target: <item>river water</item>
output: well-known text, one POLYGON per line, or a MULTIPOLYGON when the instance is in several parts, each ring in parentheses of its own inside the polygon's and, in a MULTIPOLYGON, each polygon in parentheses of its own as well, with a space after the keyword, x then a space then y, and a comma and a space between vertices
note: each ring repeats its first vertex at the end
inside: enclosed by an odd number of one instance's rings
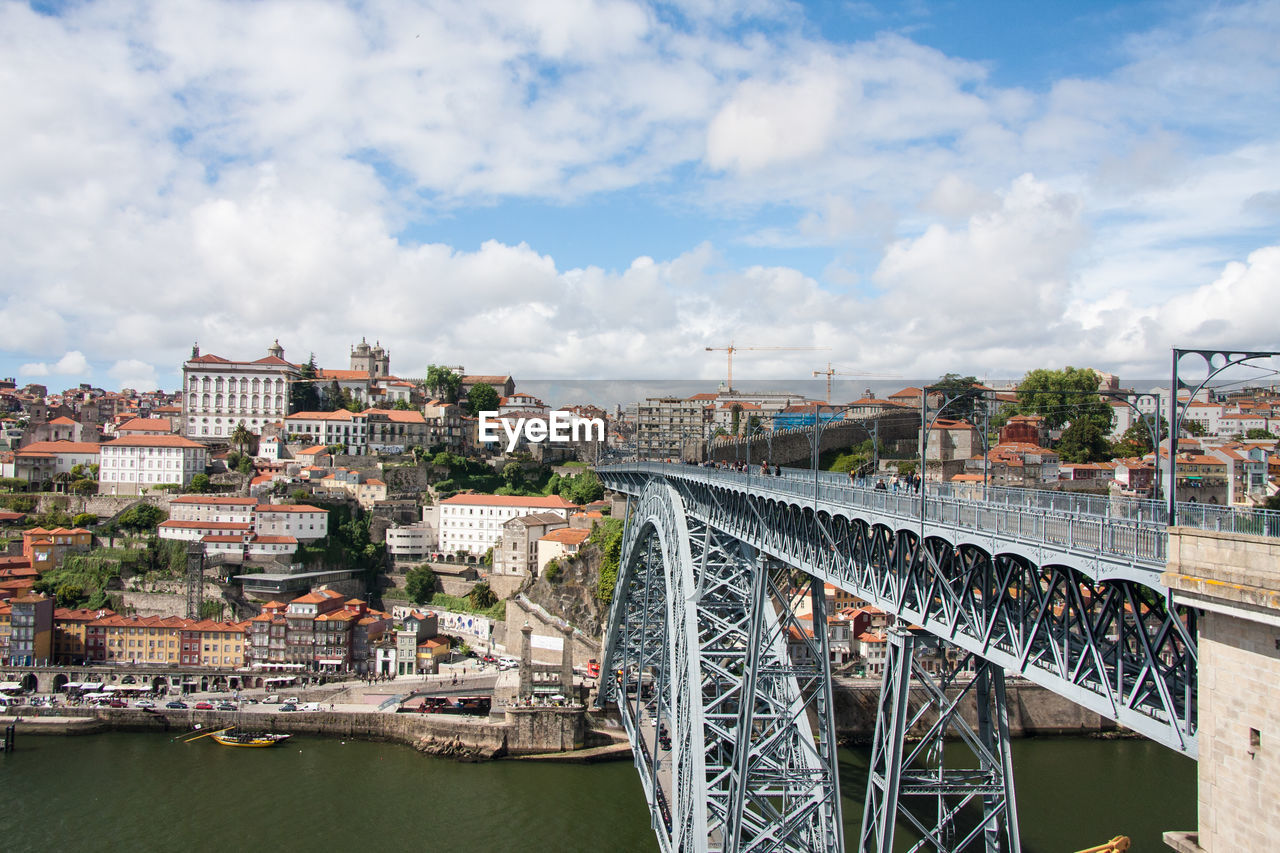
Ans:
MULTIPOLYGON (((204 851, 272 850, 641 851, 656 849, 638 778, 630 761, 575 766, 511 761, 465 764, 422 756, 408 747, 300 736, 275 749, 231 749, 203 740, 185 744, 169 735, 113 733, 89 736, 24 736, 13 754, 0 755, 0 777, 4 798, 0 849, 13 852, 59 850, 204 851)), ((1123 833, 1133 838, 1135 852, 1164 850, 1160 832, 1195 827, 1195 763, 1163 747, 1144 740, 1029 739, 1013 742, 1023 849, 1035 853, 1079 850, 1123 833)), ((865 750, 842 751, 841 780, 848 850, 856 849, 868 755, 865 750)))

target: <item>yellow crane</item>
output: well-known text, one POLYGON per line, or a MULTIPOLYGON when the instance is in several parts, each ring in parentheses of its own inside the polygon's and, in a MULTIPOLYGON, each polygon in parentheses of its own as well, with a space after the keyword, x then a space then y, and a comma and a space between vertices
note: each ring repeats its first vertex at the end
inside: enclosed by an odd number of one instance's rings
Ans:
POLYGON ((889 378, 901 378, 901 376, 896 374, 880 374, 860 372, 838 371, 833 369, 831 363, 828 361, 826 370, 812 372, 813 377, 826 376, 826 402, 830 403, 831 383, 831 377, 835 375, 857 377, 886 379, 889 378))
POLYGON ((705 351, 727 351, 727 387, 732 391, 732 375, 733 353, 741 351, 795 351, 818 350, 830 350, 828 346, 736 346, 732 341, 728 346, 716 347, 705 347, 705 351))

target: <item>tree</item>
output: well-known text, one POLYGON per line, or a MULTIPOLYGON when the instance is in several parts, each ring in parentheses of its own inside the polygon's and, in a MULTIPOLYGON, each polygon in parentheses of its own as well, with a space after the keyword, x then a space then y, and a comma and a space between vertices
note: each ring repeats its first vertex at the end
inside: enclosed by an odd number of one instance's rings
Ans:
POLYGON ((334 378, 326 388, 323 399, 321 403, 321 410, 330 412, 345 408, 343 393, 344 389, 339 385, 338 381, 334 378))
POLYGON ((98 484, 96 480, 85 477, 76 480, 70 484, 69 489, 72 493, 82 496, 87 496, 96 494, 98 490, 98 484))
POLYGON ((154 529, 158 524, 166 518, 166 513, 157 507, 147 504, 137 504, 124 511, 119 517, 117 522, 120 527, 137 532, 154 529))
POLYGON ((242 455, 247 454, 248 447, 253 443, 255 436, 242 422, 235 427, 230 436, 230 441, 239 450, 242 455))
POLYGON ((1112 413, 1110 405, 1098 395, 1099 377, 1091 369, 1079 369, 1069 366, 1061 370, 1038 369, 1029 372, 1019 384, 1017 409, 1020 414, 1040 414, 1050 428, 1055 429, 1087 419, 1094 421, 1104 433, 1112 427, 1112 413))
POLYGON ((602 498, 604 491, 603 487, 594 471, 588 469, 577 475, 561 479, 558 487, 560 496, 580 506, 602 498))
POLYGON ((1265 429, 1255 427, 1247 430, 1244 437, 1247 439, 1273 439, 1277 437, 1265 429))
POLYGON ((524 473, 522 465, 516 461, 511 461, 504 466, 502 470, 502 476, 507 485, 514 489, 518 489, 524 484, 524 473))
POLYGON ((252 458, 247 455, 242 455, 234 469, 240 473, 247 476, 251 475, 254 469, 253 467, 252 458))
POLYGON ((496 604, 498 600, 496 596, 492 591, 488 582, 482 581, 474 586, 469 593, 468 597, 473 608, 477 610, 484 610, 496 604))
POLYGON ((1071 424, 1065 429, 1056 450, 1063 461, 1073 463, 1084 463, 1105 461, 1112 458, 1112 447, 1101 428, 1094 419, 1087 417, 1071 424))
MULTIPOLYGON (((1139 419, 1132 424, 1113 445, 1113 455, 1120 457, 1136 457, 1144 455, 1153 451, 1150 432, 1145 419, 1139 419)), ((1163 417, 1159 417, 1158 438, 1159 442, 1164 442, 1168 436, 1168 421, 1163 417)))
POLYGON ((1207 435, 1207 430, 1205 426, 1202 422, 1189 419, 1185 419, 1181 425, 1181 429, 1190 436, 1197 437, 1201 437, 1207 435))
POLYGON ((470 416, 477 417, 481 411, 496 411, 499 405, 499 396, 493 387, 486 383, 476 383, 468 393, 468 405, 470 416))
POLYGON ((406 575, 406 591, 411 601, 416 604, 424 604, 430 602, 435 593, 436 576, 430 566, 424 563, 410 570, 406 575))
POLYGON ((290 387, 289 400, 289 413, 295 413, 301 411, 316 411, 320 409, 319 390, 314 380, 318 378, 319 373, 313 352, 308 362, 299 368, 299 381, 292 383, 290 387))
POLYGON ((428 365, 425 386, 432 396, 443 399, 446 403, 457 403, 461 391, 462 377, 448 368, 435 365, 428 365))
POLYGON ((201 494, 208 492, 211 487, 211 482, 209 476, 203 473, 198 473, 193 476, 189 485, 189 490, 194 493, 201 494))
POLYGON ((982 393, 977 387, 979 381, 973 376, 962 376, 948 372, 930 387, 930 391, 943 394, 943 398, 955 397, 954 401, 948 405, 944 413, 946 417, 965 420, 971 422, 975 422, 975 410, 982 393))
POLYGON ((394 402, 393 409, 395 410, 399 410, 403 411, 412 410, 413 406, 405 399, 399 399, 394 402))
POLYGON ((730 432, 736 436, 739 432, 742 409, 740 404, 735 403, 731 408, 731 417, 730 432))

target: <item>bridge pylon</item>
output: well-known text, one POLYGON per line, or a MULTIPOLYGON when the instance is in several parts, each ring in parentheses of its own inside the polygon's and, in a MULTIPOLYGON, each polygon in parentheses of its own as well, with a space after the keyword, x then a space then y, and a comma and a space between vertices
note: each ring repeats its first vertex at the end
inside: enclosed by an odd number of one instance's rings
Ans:
POLYGON ((1003 668, 971 654, 937 656, 942 665, 936 673, 926 672, 915 652, 915 636, 897 626, 889 631, 886 667, 880 695, 859 847, 860 853, 889 853, 894 850, 895 829, 899 819, 911 826, 921 838, 910 850, 956 851, 982 849, 990 853, 1014 853, 1020 849, 1003 668), (949 739, 968 749, 961 766, 948 767, 943 749, 949 739), (971 698, 976 705, 976 729, 960 713, 971 698), (911 687, 913 677, 924 695, 912 708, 911 687))

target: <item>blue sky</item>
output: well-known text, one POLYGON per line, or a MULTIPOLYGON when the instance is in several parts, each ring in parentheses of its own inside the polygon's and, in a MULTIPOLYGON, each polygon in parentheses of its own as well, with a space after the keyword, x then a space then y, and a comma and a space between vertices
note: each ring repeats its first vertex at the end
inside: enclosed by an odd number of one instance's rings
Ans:
POLYGON ((764 379, 807 378, 829 360, 843 370, 925 377, 951 372, 1013 378, 1036 366, 1089 366, 1134 378, 1164 374, 1170 345, 1277 349, 1274 299, 1280 287, 1280 2, 866 3, 693 0, 655 4, 608 0, 335 3, 105 0, 0 6, 0 128, 9 144, 0 172, 0 374, 51 385, 172 386, 193 342, 224 357, 258 357, 278 337, 288 356, 342 367, 349 345, 364 336, 390 347, 395 372, 420 376, 430 362, 539 378, 720 378, 724 363, 705 346, 824 346, 828 351, 741 355, 734 373, 764 379))

